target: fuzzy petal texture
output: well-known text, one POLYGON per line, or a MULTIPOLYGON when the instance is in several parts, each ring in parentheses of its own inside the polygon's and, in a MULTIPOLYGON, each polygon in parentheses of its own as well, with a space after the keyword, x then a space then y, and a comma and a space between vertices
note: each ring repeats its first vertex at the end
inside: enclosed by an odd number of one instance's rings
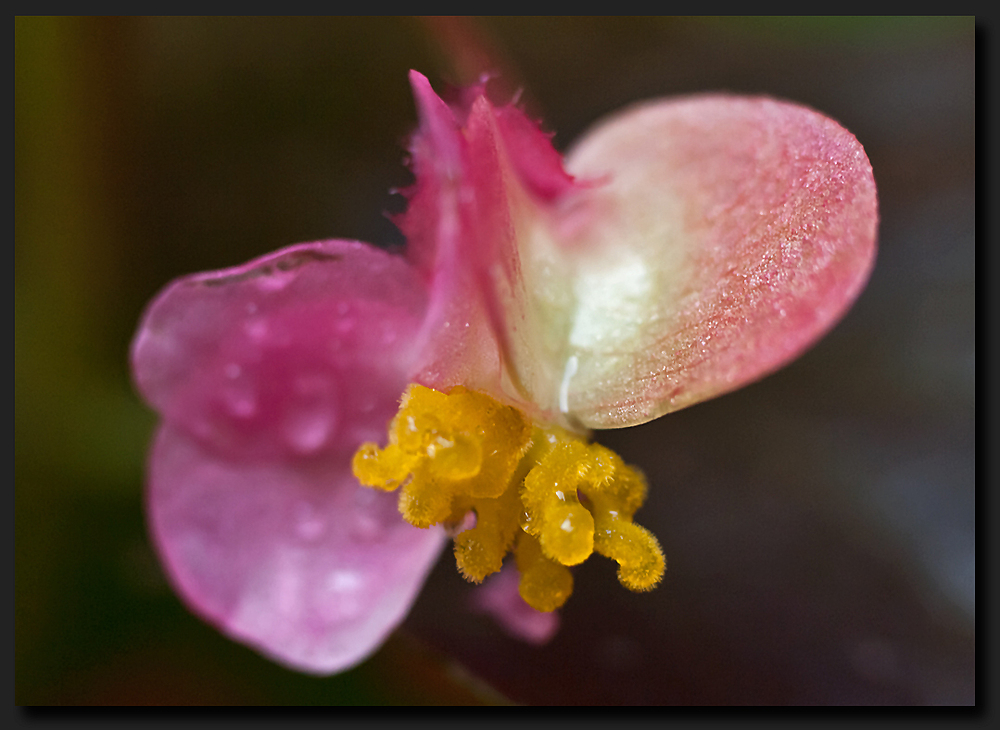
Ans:
POLYGON ((865 285, 874 261, 878 216, 876 188, 869 161, 857 140, 837 123, 809 109, 764 98, 705 96, 649 103, 620 112, 586 135, 567 157, 567 170, 580 177, 606 180, 587 194, 588 221, 572 239, 576 303, 569 336, 562 406, 589 428, 607 428, 637 424, 745 385, 793 360, 828 330, 845 313, 865 285))
POLYGON ((360 487, 350 471, 353 452, 365 440, 382 440, 416 358, 415 338, 426 309, 426 289, 405 260, 359 243, 334 241, 294 246, 233 269, 188 277, 169 285, 149 307, 133 345, 133 367, 138 387, 165 419, 149 459, 148 511, 153 537, 170 576, 189 606, 228 634, 286 665, 313 673, 332 673, 353 665, 374 651, 405 615, 446 540, 441 530, 420 530, 405 523, 397 513, 395 496, 360 487))

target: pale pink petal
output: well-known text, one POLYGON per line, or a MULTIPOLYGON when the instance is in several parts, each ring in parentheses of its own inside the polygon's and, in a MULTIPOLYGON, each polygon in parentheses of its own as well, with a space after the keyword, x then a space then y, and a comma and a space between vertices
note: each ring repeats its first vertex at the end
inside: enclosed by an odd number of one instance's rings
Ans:
POLYGON ((531 607, 521 598, 518 587, 519 573, 513 565, 507 564, 500 572, 487 577, 483 584, 473 595, 473 605, 478 610, 488 614, 509 634, 515 638, 537 645, 545 644, 557 633, 560 624, 559 611, 541 612, 531 607))
POLYGON ((842 317, 863 287, 873 264, 878 215, 876 191, 870 163, 857 140, 834 121, 803 107, 762 98, 705 96, 644 104, 617 114, 584 137, 568 157, 567 170, 579 177, 607 181, 584 194, 587 199, 563 221, 563 243, 571 246, 575 298, 561 390, 562 406, 588 427, 603 428, 633 425, 745 385, 794 359, 842 317))
POLYGON ((150 459, 149 516, 155 542, 182 596, 197 613, 277 660, 308 672, 335 672, 372 652, 405 614, 444 541, 441 531, 414 529, 399 517, 393 496, 362 488, 351 475, 350 458, 363 440, 383 440, 415 358, 415 338, 427 304, 423 284, 404 260, 360 243, 333 241, 295 246, 229 270, 186 277, 168 286, 149 306, 132 347, 136 384, 165 420, 150 459))
POLYGON ((423 122, 413 151, 418 182, 409 234, 421 231, 411 224, 433 217, 434 225, 411 237, 418 260, 432 266, 434 295, 444 304, 432 308, 438 364, 421 372, 430 385, 470 384, 508 400, 539 419, 600 428, 634 425, 747 384, 795 358, 833 325, 861 291, 873 264, 878 213, 871 167, 857 139, 833 121, 803 107, 766 99, 714 96, 652 102, 617 115, 580 141, 563 172, 546 136, 513 105, 495 109, 478 88, 459 109, 445 106, 420 75, 412 76, 423 122), (457 365, 463 352, 475 354, 470 361, 457 365))

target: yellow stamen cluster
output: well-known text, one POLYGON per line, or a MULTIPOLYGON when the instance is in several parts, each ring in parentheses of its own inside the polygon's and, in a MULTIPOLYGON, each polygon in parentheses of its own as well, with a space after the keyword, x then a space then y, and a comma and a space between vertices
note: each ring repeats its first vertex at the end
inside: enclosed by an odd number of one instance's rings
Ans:
POLYGON ((581 563, 594 551, 618 561, 620 583, 634 591, 649 590, 661 580, 665 567, 663 554, 654 536, 631 520, 646 496, 646 483, 640 471, 626 465, 615 453, 558 427, 536 426, 519 411, 482 394, 457 386, 447 394, 412 384, 403 396, 399 411, 389 427, 389 444, 383 449, 372 443, 363 444, 354 456, 353 471, 362 484, 390 491, 402 487, 398 507, 406 520, 422 529, 441 523, 456 531, 472 510, 476 524, 454 536, 455 554, 459 571, 470 581, 478 582, 500 569, 505 555, 513 549, 520 576, 519 590, 525 601, 540 611, 559 609, 572 592, 572 576, 567 567, 581 563))

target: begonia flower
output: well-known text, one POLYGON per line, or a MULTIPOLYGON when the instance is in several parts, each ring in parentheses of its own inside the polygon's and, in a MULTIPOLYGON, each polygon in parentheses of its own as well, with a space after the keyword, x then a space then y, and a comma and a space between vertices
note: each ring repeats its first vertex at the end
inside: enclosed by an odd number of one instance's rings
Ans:
POLYGON ((835 122, 807 108, 766 98, 708 95, 650 101, 614 114, 583 137, 564 159, 516 105, 494 106, 479 85, 448 106, 420 73, 410 73, 421 123, 410 144, 415 184, 398 224, 408 239, 403 256, 357 242, 336 240, 291 246, 238 267, 179 279, 157 296, 143 317, 131 350, 136 386, 163 418, 149 456, 148 510, 152 536, 172 582, 190 608, 227 634, 285 665, 316 674, 338 672, 368 657, 403 619, 450 534, 461 573, 476 583, 508 564, 489 601, 538 641, 555 625, 530 616, 559 608, 572 591, 571 567, 596 551, 619 562, 621 583, 634 590, 652 589, 664 571, 664 558, 653 534, 631 521, 648 489, 640 471, 588 439, 590 429, 632 426, 750 383, 793 359, 833 326, 860 293, 873 263, 877 222, 876 192, 870 164, 858 140, 835 122), (522 598, 502 598, 503 586, 516 586, 522 598))

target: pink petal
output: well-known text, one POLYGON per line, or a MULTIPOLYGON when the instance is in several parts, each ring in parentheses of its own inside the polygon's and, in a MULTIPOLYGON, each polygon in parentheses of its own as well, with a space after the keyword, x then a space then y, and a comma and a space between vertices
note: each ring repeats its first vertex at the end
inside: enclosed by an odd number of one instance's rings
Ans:
POLYGON ((862 290, 873 264, 878 215, 876 190, 870 164, 859 142, 838 124, 806 108, 763 98, 705 96, 643 104, 614 116, 586 136, 568 156, 567 169, 576 176, 607 181, 592 190, 576 221, 563 222, 577 229, 564 239, 577 250, 577 291, 592 310, 576 312, 563 387, 564 406, 584 424, 596 428, 633 425, 745 385, 795 358, 834 325, 862 290))
POLYGON ((454 111, 435 94, 426 78, 412 71, 410 78, 420 118, 420 126, 411 143, 412 167, 417 180, 409 192, 408 210, 395 221, 407 238, 407 255, 424 277, 430 292, 430 300, 422 334, 424 358, 417 368, 416 382, 443 390, 461 384, 471 388, 497 392, 501 378, 501 362, 495 333, 483 287, 484 267, 490 259, 490 240, 481 240, 476 192, 469 180, 472 167, 480 163, 471 155, 461 127, 464 110, 454 111))
POLYGON ((518 405, 539 419, 601 428, 636 424, 741 386, 768 373, 797 356, 835 323, 862 289, 874 259, 877 203, 871 168, 858 141, 836 123, 808 109, 771 100, 714 96, 649 103, 614 117, 582 141, 571 156, 567 175, 547 137, 514 106, 494 108, 478 87, 465 95, 462 105, 450 108, 434 94, 425 78, 413 72, 411 78, 422 122, 412 148, 417 183, 411 193, 411 208, 399 223, 410 240, 410 254, 429 283, 431 298, 418 381, 440 388, 462 383, 518 405))
POLYGON ((361 243, 330 241, 293 246, 231 269, 186 277, 172 283, 149 305, 132 346, 133 373, 143 396, 167 421, 206 441, 214 450, 231 457, 294 459, 334 451, 349 455, 362 440, 382 440, 386 424, 394 414, 416 355, 414 337, 427 302, 421 281, 403 259, 361 243))
POLYGON ((149 513, 154 540, 174 581, 190 607, 225 631, 289 666, 318 673, 339 671, 368 656, 404 616, 445 541, 440 531, 414 529, 397 514, 394 496, 362 488, 351 475, 350 459, 362 440, 383 440, 416 356, 416 339, 426 304, 423 284, 404 260, 360 243, 333 241, 295 246, 229 270, 184 278, 168 286, 149 306, 133 345, 133 367, 138 388, 165 419, 150 459, 149 513))
POLYGON ((495 109, 495 119, 507 153, 510 157, 511 164, 523 185, 533 194, 543 200, 552 200, 571 191, 574 186, 574 179, 563 168, 562 158, 551 143, 551 135, 542 134, 537 123, 532 122, 519 108, 509 105, 495 109))
POLYGON ((397 511, 395 495, 359 487, 351 472, 349 460, 333 459, 295 466, 281 462, 225 459, 179 429, 167 425, 160 429, 150 458, 148 512, 152 535, 173 583, 190 608, 231 637, 292 668, 318 674, 337 673, 361 661, 377 649, 408 612, 447 538, 439 529, 420 530, 404 522, 397 511))
POLYGON ((422 123, 412 145, 413 169, 418 181, 411 192, 410 207, 398 223, 408 239, 408 253, 430 282, 431 300, 425 351, 433 356, 421 367, 419 381, 438 389, 460 384, 492 393, 541 418, 547 417, 551 398, 539 397, 560 374, 562 342, 546 337, 530 292, 526 286, 521 256, 523 240, 546 228, 560 201, 578 186, 565 172, 549 138, 515 106, 493 107, 479 86, 465 93, 463 105, 451 108, 435 95, 425 77, 411 71, 411 81, 422 123))
POLYGON ((487 577, 482 586, 475 591, 473 600, 475 608, 492 616, 504 630, 513 637, 532 644, 541 645, 547 643, 557 632, 561 623, 558 611, 540 612, 530 606, 521 598, 518 587, 519 573, 513 565, 508 564, 498 573, 487 577))

